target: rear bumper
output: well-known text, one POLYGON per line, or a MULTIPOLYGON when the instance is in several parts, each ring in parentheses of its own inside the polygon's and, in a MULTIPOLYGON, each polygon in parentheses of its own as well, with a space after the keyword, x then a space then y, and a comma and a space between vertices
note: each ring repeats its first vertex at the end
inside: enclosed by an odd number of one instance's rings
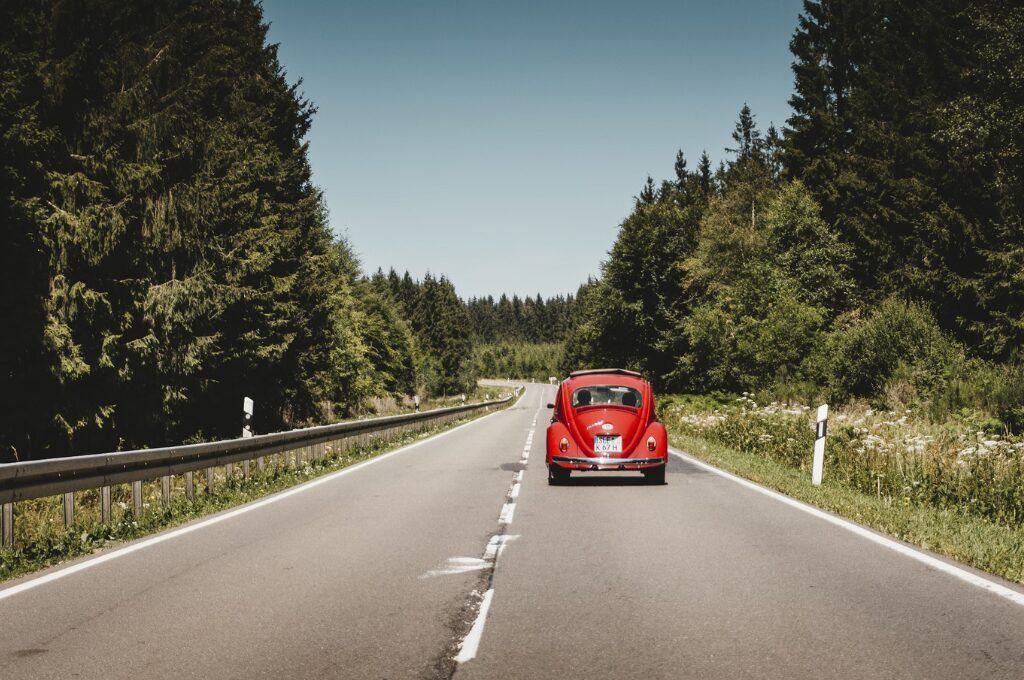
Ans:
POLYGON ((564 468, 586 470, 637 470, 666 464, 667 458, 662 457, 642 458, 619 458, 566 456, 556 455, 551 457, 552 463, 564 468))

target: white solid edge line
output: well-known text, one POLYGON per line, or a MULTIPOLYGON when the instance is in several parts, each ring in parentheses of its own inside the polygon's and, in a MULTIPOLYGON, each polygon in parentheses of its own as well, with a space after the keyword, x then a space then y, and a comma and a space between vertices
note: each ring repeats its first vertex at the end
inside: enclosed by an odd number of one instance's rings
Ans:
POLYGON ((462 643, 459 654, 455 658, 455 662, 460 664, 470 661, 476 656, 483 632, 487 615, 495 590, 491 588, 484 594, 477 617, 469 633, 462 643))
POLYGON ((503 409, 424 439, 312 480, 265 498, 180 528, 168 531, 82 561, 63 568, 58 567, 53 571, 10 587, 0 590, 0 601, 26 591, 52 582, 183 535, 210 526, 288 498, 389 458, 451 434, 459 430, 505 412, 503 409))
POLYGON ((672 454, 699 467, 830 523, 896 552, 956 578, 971 585, 984 589, 1017 605, 1024 606, 1024 594, 927 554, 899 541, 882 536, 854 522, 842 518, 720 469, 675 449, 669 449, 672 454))

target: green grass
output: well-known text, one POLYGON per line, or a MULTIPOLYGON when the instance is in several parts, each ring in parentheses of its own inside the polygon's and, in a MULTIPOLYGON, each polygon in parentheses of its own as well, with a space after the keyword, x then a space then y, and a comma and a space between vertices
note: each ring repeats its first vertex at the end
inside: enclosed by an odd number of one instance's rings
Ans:
POLYGON ((858 523, 920 547, 949 557, 1017 583, 1024 583, 1024 527, 1003 525, 959 507, 932 507, 915 505, 910 497, 867 493, 828 479, 827 468, 825 481, 819 488, 811 485, 809 472, 751 452, 744 452, 687 432, 669 422, 671 441, 673 445, 713 465, 820 508, 851 519, 858 523))
POLYGON ((111 489, 112 515, 110 524, 100 523, 98 490, 75 493, 76 522, 70 527, 64 528, 62 502, 59 496, 21 502, 16 505, 15 549, 0 549, 0 582, 100 550, 113 548, 123 543, 270 495, 318 477, 375 457, 381 454, 494 412, 481 410, 471 412, 462 418, 406 434, 373 440, 350 448, 339 446, 322 460, 305 460, 300 468, 294 468, 294 461, 286 469, 276 463, 276 456, 268 456, 264 472, 258 472, 254 463, 249 481, 241 479, 241 464, 235 464, 233 478, 227 481, 223 468, 218 468, 212 492, 205 488, 206 475, 200 471, 195 474, 195 493, 192 501, 185 498, 183 477, 174 477, 170 505, 161 503, 159 479, 143 483, 143 512, 136 517, 131 510, 130 484, 117 485, 111 489))

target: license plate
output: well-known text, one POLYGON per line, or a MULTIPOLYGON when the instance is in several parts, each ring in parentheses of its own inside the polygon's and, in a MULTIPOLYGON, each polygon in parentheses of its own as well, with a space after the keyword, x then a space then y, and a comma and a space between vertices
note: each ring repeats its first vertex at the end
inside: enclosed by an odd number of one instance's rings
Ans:
POLYGON ((622 453, 622 436, 612 436, 596 435, 594 439, 594 449, 595 453, 622 453))

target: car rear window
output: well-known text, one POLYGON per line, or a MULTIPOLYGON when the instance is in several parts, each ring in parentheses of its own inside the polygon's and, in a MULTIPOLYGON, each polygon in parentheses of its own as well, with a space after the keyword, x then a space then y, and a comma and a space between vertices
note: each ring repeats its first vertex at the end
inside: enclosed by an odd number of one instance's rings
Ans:
POLYGON ((611 385, 593 385, 576 389, 572 395, 572 404, 573 408, 594 405, 610 405, 640 408, 642 403, 641 395, 639 391, 631 387, 611 385))

